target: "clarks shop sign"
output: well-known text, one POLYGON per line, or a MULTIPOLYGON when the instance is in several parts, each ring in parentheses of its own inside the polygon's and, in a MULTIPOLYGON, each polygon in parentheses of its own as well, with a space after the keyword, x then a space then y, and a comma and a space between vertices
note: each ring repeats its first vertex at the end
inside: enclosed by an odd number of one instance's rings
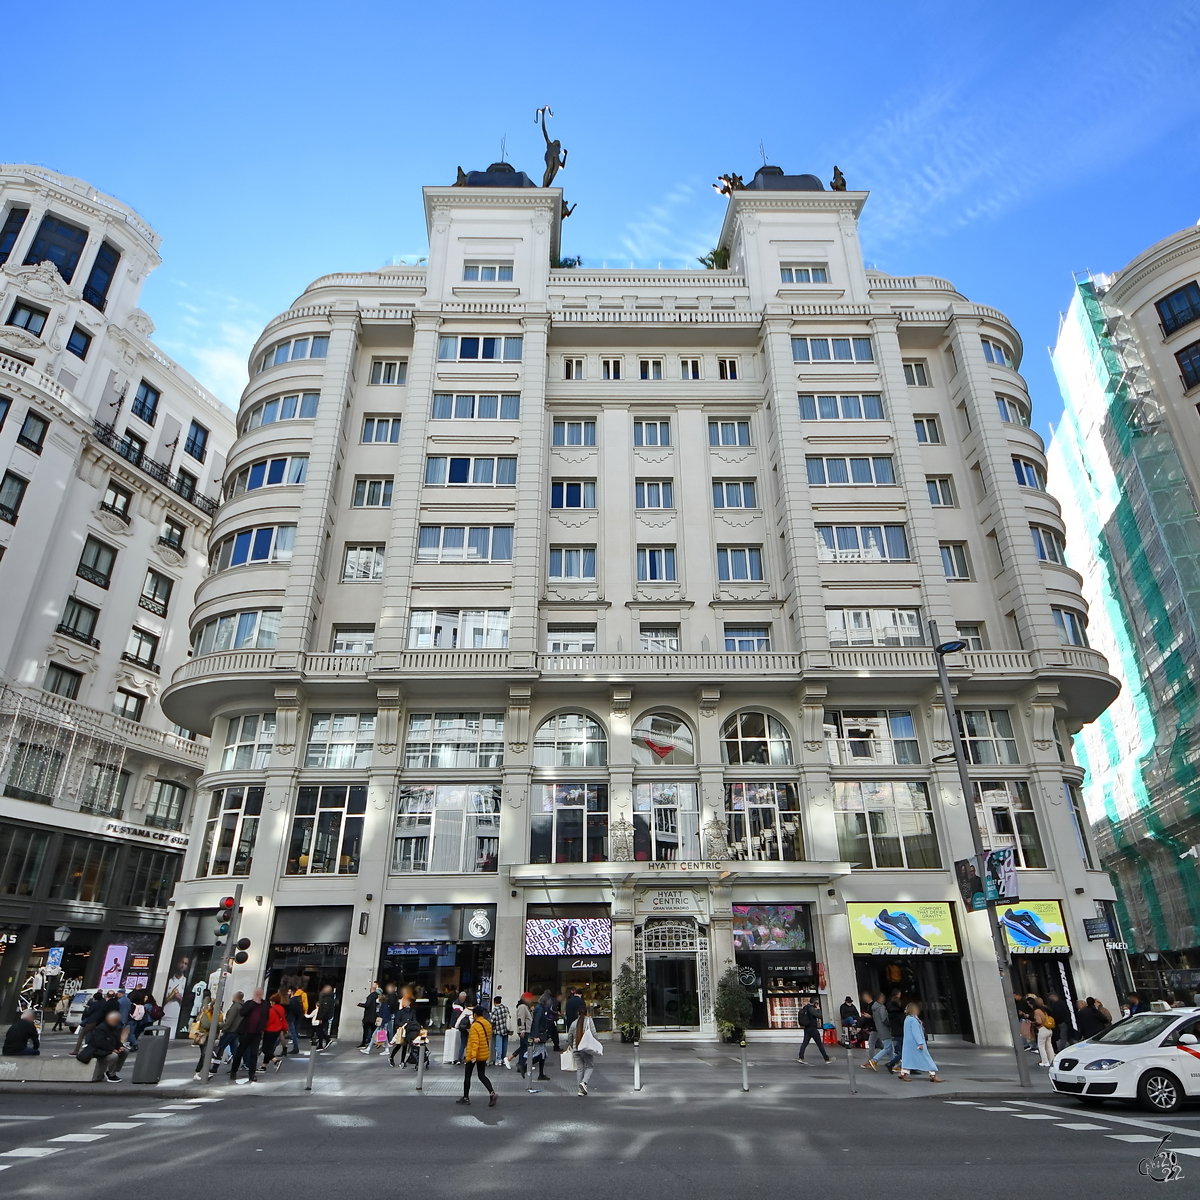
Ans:
POLYGON ((189 836, 173 832, 113 822, 108 822, 105 827, 105 832, 118 835, 163 843, 180 848, 186 848, 189 843, 189 836))

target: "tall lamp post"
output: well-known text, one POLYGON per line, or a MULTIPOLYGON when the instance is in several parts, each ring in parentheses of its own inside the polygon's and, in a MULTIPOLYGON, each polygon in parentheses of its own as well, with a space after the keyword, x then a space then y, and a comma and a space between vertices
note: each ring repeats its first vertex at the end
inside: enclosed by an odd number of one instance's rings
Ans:
MULTIPOLYGON (((960 784, 968 817, 977 871, 980 879, 986 879, 986 866, 981 832, 975 812, 974 795, 962 738, 959 734, 957 712, 952 695, 945 659, 947 655, 959 653, 967 647, 963 640, 940 642, 936 622, 930 619, 928 627, 934 650, 940 688, 948 722, 960 784)), ((1010 984, 1007 955, 994 904, 989 902, 985 904, 999 974, 1003 982, 1003 990, 1021 1087, 1031 1087, 1028 1063, 1025 1057, 1020 1029, 1020 1022, 1010 984)))

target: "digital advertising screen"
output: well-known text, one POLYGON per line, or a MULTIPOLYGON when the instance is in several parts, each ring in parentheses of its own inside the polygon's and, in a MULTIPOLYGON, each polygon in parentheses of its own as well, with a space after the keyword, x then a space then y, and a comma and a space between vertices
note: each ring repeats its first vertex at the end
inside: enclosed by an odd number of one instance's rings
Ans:
POLYGON ((548 919, 530 919, 526 920, 525 951, 526 956, 611 955, 611 920, 590 918, 552 918, 548 919))
POLYGON ((732 930, 735 950, 740 952, 751 951, 806 951, 811 948, 808 917, 804 905, 736 905, 732 905, 732 930))
POLYGON ((959 950, 949 903, 904 901, 890 904, 852 902, 847 904, 853 953, 867 955, 920 955, 957 954, 959 950))
POLYGON ((1070 954, 1070 946, 1060 902, 1024 900, 1008 905, 1001 902, 996 905, 997 916, 1008 947, 1014 954, 1070 954))

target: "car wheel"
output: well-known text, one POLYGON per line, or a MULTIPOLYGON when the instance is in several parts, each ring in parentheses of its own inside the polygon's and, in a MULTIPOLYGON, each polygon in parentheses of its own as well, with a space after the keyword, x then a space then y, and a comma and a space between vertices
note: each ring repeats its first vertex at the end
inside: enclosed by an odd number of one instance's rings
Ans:
POLYGON ((1183 1089, 1176 1077, 1168 1071, 1156 1069, 1145 1073, 1138 1083, 1138 1099, 1143 1108, 1153 1112, 1162 1113, 1175 1112, 1183 1102, 1183 1089))

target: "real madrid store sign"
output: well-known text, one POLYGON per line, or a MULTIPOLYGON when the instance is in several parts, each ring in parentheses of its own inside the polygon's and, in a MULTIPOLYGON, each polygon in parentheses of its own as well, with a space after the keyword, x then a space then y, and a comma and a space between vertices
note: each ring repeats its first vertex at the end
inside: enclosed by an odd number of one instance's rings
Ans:
POLYGON ((955 923, 954 905, 944 901, 908 901, 900 902, 846 903, 859 992, 875 996, 882 992, 887 997, 899 989, 903 1005, 915 999, 921 1003, 924 1026, 933 1034, 956 1035, 974 1041, 962 967, 960 945, 955 923))

